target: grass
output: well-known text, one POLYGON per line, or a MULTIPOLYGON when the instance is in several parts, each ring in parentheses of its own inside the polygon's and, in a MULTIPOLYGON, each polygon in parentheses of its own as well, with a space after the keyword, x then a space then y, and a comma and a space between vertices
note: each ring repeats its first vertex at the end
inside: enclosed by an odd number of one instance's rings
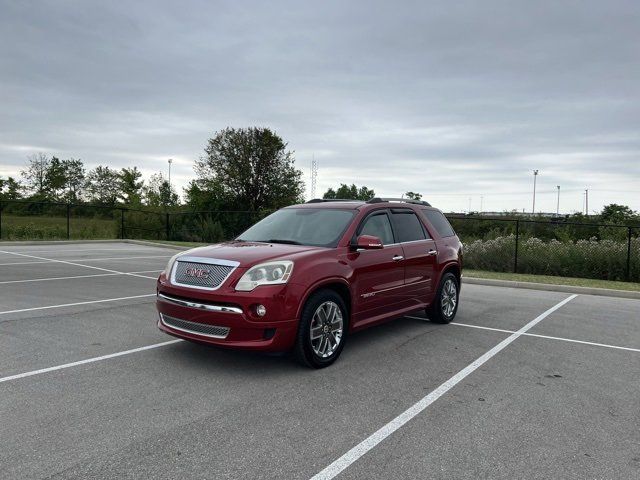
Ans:
MULTIPOLYGON (((21 216, 2 214, 1 240, 62 240, 67 239, 67 216, 21 216)), ((69 226, 70 239, 110 239, 117 238, 119 231, 119 220, 99 218, 71 217, 69 226)))
POLYGON ((490 279, 514 281, 560 285, 620 290, 629 291, 640 291, 640 283, 614 281, 568 277, 526 274, 521 274, 473 270, 465 269, 463 275, 466 277, 490 279))

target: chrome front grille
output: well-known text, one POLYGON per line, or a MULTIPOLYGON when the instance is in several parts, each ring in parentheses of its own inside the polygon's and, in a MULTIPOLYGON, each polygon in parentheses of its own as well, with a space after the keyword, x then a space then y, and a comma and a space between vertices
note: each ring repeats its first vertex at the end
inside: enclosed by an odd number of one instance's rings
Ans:
POLYGON ((229 327, 218 326, 184 320, 163 314, 160 314, 162 323, 171 328, 184 332, 216 338, 223 339, 227 337, 230 331, 229 327))
POLYGON ((171 279, 171 283, 202 289, 213 290, 220 286, 239 264, 238 262, 200 257, 183 256, 178 258, 173 268, 171 279))

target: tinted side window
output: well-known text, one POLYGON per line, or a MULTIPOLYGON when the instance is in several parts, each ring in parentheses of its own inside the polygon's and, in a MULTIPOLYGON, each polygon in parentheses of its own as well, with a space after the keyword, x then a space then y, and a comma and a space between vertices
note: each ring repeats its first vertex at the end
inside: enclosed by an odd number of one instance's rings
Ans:
POLYGON ((395 227, 399 242, 406 242, 418 240, 422 240, 426 238, 425 234, 419 219, 412 211, 405 212, 392 212, 395 227))
POLYGON ((380 238, 383 244, 385 245, 394 243, 393 233, 391 227, 388 217, 385 213, 373 215, 367 218, 358 235, 372 235, 380 238))
POLYGON ((455 232, 446 218, 441 212, 434 210, 422 210, 431 224, 437 231, 441 237, 447 237, 454 236, 455 232))

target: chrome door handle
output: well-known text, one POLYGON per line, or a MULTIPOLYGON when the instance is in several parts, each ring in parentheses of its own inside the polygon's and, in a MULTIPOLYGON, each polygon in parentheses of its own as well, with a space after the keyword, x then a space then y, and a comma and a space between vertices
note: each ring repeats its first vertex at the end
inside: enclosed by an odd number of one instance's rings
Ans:
POLYGON ((396 255, 392 257, 392 260, 398 262, 396 261, 400 261, 404 259, 404 257, 400 255, 396 255))
POLYGON ((437 255, 437 251, 432 249, 430 249, 427 254, 429 256, 433 256, 437 255))

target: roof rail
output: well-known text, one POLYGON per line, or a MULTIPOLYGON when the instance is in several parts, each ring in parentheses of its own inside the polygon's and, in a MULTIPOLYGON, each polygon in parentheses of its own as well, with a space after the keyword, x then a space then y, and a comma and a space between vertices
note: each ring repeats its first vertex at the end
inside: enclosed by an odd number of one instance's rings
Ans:
POLYGON ((405 198, 387 198, 375 197, 365 202, 371 204, 389 202, 400 202, 414 204, 427 206, 431 206, 431 204, 425 201, 421 200, 417 200, 405 198))
POLYGON ((312 199, 306 202, 307 203, 316 203, 335 202, 361 202, 361 200, 351 199, 325 199, 315 198, 317 199, 312 199))

